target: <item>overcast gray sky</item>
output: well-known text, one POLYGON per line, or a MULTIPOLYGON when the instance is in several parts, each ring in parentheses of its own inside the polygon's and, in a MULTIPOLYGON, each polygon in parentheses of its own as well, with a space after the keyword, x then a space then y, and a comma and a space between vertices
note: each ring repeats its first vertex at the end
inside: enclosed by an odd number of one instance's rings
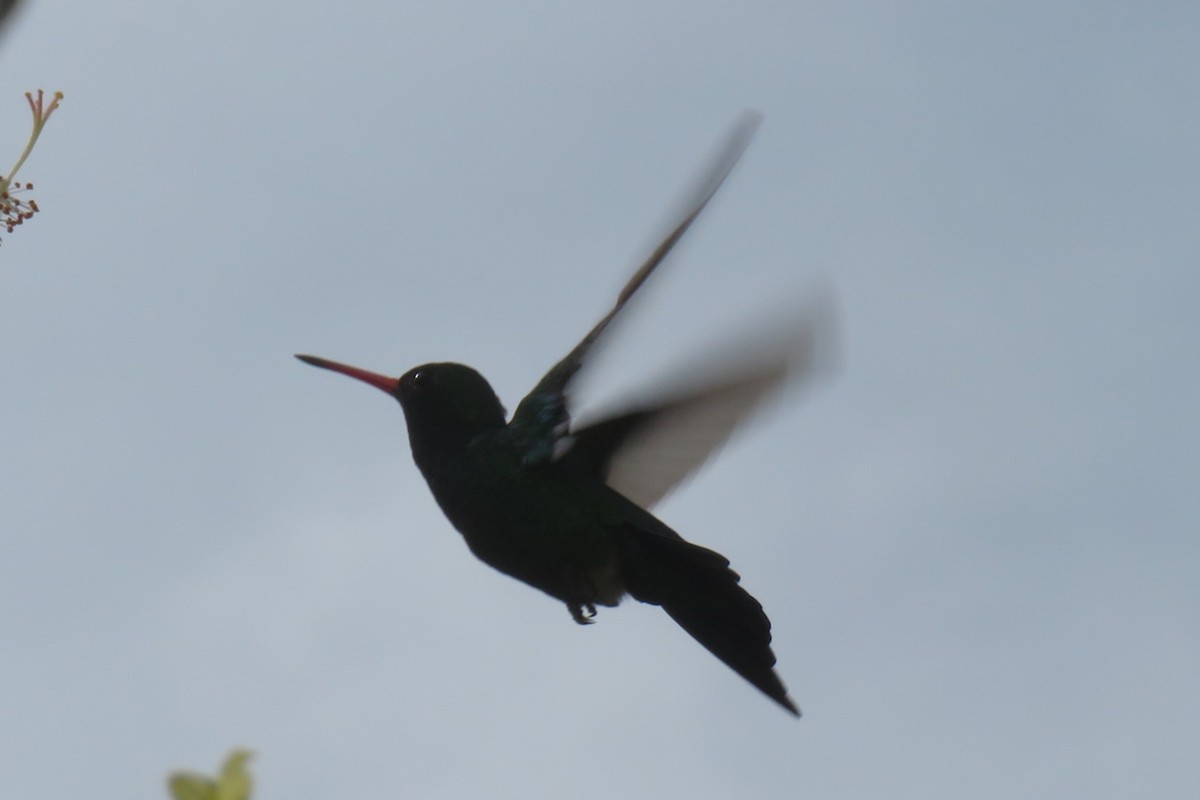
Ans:
POLYGON ((232 745, 253 747, 261 798, 471 797, 1162 798, 1200 795, 1200 422, 1200 103, 1200 7, 1193 3, 353 3, 58 3, 32 1, 0 42, 0 169, 17 156, 29 126, 23 92, 40 87, 67 94, 21 177, 33 181, 42 213, 0 246, 0 784, 8 798, 159 797, 169 768, 213 768, 232 745), (310 352, 394 374, 428 360, 462 360, 485 373, 510 408, 604 311, 738 112, 759 109, 766 121, 733 177, 603 350, 582 399, 601 408, 753 321, 760 310, 822 283, 837 293, 842 350, 840 371, 757 424, 657 512, 686 537, 724 552, 773 618, 780 671, 806 717, 792 719, 701 649, 656 608, 629 603, 581 629, 556 602, 477 563, 439 512, 409 457, 400 409, 374 390, 294 362, 292 352, 310 352))

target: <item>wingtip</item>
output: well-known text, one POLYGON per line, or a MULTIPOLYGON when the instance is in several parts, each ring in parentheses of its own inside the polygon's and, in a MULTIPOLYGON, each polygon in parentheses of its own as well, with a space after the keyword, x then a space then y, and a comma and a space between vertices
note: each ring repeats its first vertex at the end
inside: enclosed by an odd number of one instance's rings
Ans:
POLYGON ((756 132, 765 120, 765 115, 756 109, 748 108, 743 110, 736 121, 733 129, 738 132, 737 136, 749 136, 756 132))

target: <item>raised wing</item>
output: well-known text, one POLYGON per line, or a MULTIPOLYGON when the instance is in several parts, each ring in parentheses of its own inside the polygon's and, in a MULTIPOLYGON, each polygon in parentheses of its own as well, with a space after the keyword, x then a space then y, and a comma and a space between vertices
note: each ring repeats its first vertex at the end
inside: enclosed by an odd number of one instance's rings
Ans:
POLYGON ((569 424, 566 389, 571 380, 583 365, 591 347, 635 293, 665 258, 704 209, 738 161, 761 122, 762 116, 754 112, 746 112, 737 121, 719 155, 705 176, 687 214, 672 230, 634 274, 620 292, 614 306, 563 359, 548 371, 534 388, 519 404, 510 423, 510 428, 518 445, 524 449, 526 463, 546 462, 553 457, 557 441, 566 434, 569 424))

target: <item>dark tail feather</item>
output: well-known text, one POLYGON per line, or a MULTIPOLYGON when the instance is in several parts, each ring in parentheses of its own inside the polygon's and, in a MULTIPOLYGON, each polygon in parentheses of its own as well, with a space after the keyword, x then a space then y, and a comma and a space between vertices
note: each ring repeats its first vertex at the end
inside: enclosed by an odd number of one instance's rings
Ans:
POLYGON ((712 653, 766 695, 797 716, 801 713, 787 694, 787 690, 773 669, 776 659, 771 649, 770 622, 758 601, 739 585, 739 575, 729 568, 728 560, 716 552, 685 541, 633 530, 626 548, 623 573, 626 588, 633 597, 642 602, 659 605, 685 630, 712 653))

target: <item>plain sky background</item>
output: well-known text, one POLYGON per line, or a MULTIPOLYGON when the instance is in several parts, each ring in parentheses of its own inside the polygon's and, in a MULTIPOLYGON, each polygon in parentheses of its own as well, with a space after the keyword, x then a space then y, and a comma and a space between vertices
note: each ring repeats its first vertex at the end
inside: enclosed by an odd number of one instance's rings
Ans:
POLYGON ((213 769, 233 745, 254 748, 260 798, 1061 798, 1200 797, 1200 7, 1196 3, 356 2, 58 3, 32 0, 0 41, 0 170, 18 155, 28 130, 27 89, 67 94, 24 172, 43 211, 0 246, 0 790, 8 798, 157 798, 170 768, 213 769), (606 309, 732 121, 746 107, 765 113, 765 125, 714 203, 612 336, 583 388, 588 405, 620 400, 814 283, 833 287, 841 320, 841 369, 753 426, 657 512, 686 537, 724 552, 773 618, 780 671, 806 717, 793 720, 696 645, 658 609, 629 603, 581 629, 558 603, 477 563, 439 512, 410 459, 400 409, 375 390, 294 362, 293 352, 313 353, 393 374, 428 360, 461 360, 485 373, 510 408, 606 309))

